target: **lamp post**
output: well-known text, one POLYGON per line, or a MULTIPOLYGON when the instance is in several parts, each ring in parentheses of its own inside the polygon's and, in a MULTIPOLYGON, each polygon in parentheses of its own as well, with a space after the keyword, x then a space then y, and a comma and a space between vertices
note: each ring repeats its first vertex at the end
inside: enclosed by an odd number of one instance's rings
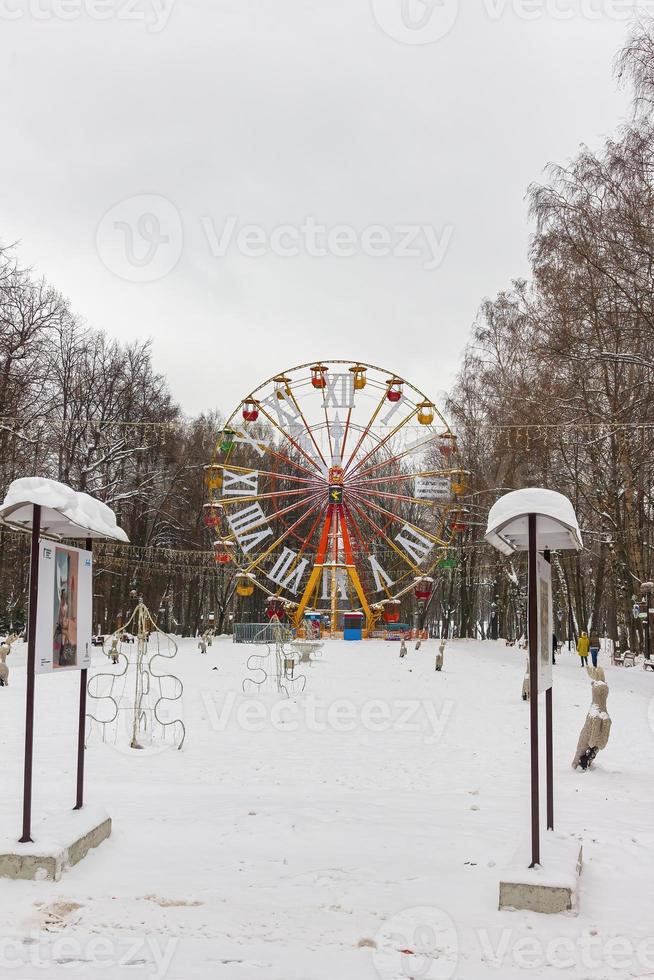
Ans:
POLYGON ((531 869, 540 865, 539 722, 539 692, 545 692, 546 722, 547 830, 554 830, 553 730, 552 663, 551 650, 553 626, 552 615, 550 551, 569 550, 581 551, 583 545, 577 519, 571 502, 561 494, 542 488, 525 488, 505 495, 496 502, 489 513, 485 540, 506 556, 519 552, 528 552, 528 640, 530 675, 531 845, 531 869))
POLYGON ((650 661, 651 657, 650 636, 650 617, 652 613, 651 605, 652 595, 654 592, 654 582, 649 581, 641 583, 641 589, 643 594, 645 605, 645 611, 646 615, 644 620, 646 633, 646 660, 650 661))

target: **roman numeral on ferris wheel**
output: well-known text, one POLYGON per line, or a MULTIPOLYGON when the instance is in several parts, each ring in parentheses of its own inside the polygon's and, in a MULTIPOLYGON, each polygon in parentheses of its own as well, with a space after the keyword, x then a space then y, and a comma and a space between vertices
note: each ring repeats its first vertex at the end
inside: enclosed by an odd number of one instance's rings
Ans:
POLYGON ((386 587, 389 587, 393 585, 393 581, 374 555, 370 555, 369 560, 375 583, 375 591, 380 591, 386 587))
POLYGON ((256 451, 259 456, 264 456, 266 443, 261 440, 254 439, 248 432, 247 428, 244 429, 237 432, 234 437, 234 442, 239 443, 244 443, 249 445, 256 451))
POLYGON ((345 434, 345 429, 337 411, 332 425, 329 429, 329 433, 332 441, 332 464, 335 466, 342 464, 342 448, 343 438, 345 434))
MULTIPOLYGON (((340 599, 348 600, 347 586, 348 578, 347 572, 343 569, 335 569, 336 575, 335 581, 338 594, 340 599)), ((322 577, 322 599, 329 599, 331 595, 332 569, 324 567, 322 577)))
POLYGON ((283 392, 274 392, 266 398, 261 400, 260 404, 268 410, 269 414, 275 415, 278 423, 282 429, 286 426, 291 427, 295 425, 301 424, 300 413, 296 405, 292 399, 287 393, 283 392))
POLYGON ((258 493, 258 470, 245 474, 234 473, 223 467, 223 483, 222 496, 239 496, 244 495, 250 492, 255 495, 258 493))
POLYGON ((255 503, 228 518, 228 523, 240 546, 246 554, 250 551, 273 533, 272 529, 268 527, 254 532, 254 527, 266 524, 268 520, 259 503, 255 503))
POLYGON ((296 595, 299 588, 299 584, 308 563, 308 559, 303 559, 295 565, 298 555, 286 547, 283 550, 269 574, 267 576, 269 580, 296 595))
POLYGON ((388 426, 391 420, 398 410, 406 407, 402 401, 398 401, 391 404, 390 408, 384 417, 380 421, 380 425, 384 427, 388 426))
POLYGON ((334 407, 335 408, 350 408, 354 407, 354 375, 350 372, 343 374, 328 374, 326 377, 326 386, 324 390, 323 403, 324 408, 334 407))
POLYGON ((408 525, 405 525, 400 533, 395 539, 413 559, 416 564, 420 564, 433 549, 436 543, 432 541, 420 534, 408 525))

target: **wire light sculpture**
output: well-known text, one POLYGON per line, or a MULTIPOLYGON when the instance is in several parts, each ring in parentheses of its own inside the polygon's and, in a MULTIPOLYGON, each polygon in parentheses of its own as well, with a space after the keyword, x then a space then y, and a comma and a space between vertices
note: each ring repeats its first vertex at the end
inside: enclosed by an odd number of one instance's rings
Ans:
POLYGON ((254 638, 255 643, 260 642, 259 638, 272 628, 275 639, 274 648, 272 643, 266 643, 267 654, 251 654, 247 661, 247 668, 254 676, 243 678, 242 689, 244 694, 252 693, 282 695, 287 699, 302 694, 306 687, 306 675, 296 673, 299 658, 295 651, 288 648, 291 632, 283 626, 276 615, 254 638))
POLYGON ((88 712, 89 725, 87 743, 93 731, 94 724, 101 727, 103 742, 111 741, 118 746, 121 726, 119 716, 123 711, 131 750, 168 744, 168 735, 172 736, 172 742, 181 750, 186 736, 185 725, 181 718, 166 718, 165 707, 180 701, 183 694, 183 684, 178 676, 156 668, 163 666, 154 663, 160 659, 169 661, 177 655, 178 647, 173 637, 161 630, 141 598, 126 624, 109 636, 103 643, 103 649, 113 666, 123 665, 120 671, 101 671, 91 677, 87 688, 89 697, 99 702, 108 702, 110 706, 107 718, 88 712), (126 642, 130 626, 135 637, 133 646, 126 642), (124 651, 130 647, 135 655, 131 657, 124 651))

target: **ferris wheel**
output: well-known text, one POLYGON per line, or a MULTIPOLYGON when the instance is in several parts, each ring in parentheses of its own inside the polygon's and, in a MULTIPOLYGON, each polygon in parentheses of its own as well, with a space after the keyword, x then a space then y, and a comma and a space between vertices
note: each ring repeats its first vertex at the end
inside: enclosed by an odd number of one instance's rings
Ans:
POLYGON ((216 562, 237 564, 237 593, 248 597, 257 587, 267 594, 270 615, 287 615, 297 626, 309 612, 329 617, 333 631, 338 629, 344 613, 360 612, 369 631, 381 617, 392 622, 403 596, 413 590, 424 604, 431 594, 432 572, 445 561, 452 538, 467 528, 467 516, 459 498, 466 492, 465 475, 457 464, 457 439, 436 406, 423 392, 393 372, 359 362, 331 360, 293 367, 259 385, 244 398, 221 431, 212 462, 206 468, 208 495, 204 519, 213 534, 216 562))

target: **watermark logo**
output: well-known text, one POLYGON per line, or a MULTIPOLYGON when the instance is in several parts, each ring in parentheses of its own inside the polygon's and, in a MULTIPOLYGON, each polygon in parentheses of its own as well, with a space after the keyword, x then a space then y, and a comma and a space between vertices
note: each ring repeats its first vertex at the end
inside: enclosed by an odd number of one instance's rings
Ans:
POLYGON ((380 929, 375 937, 375 947, 372 951, 373 964, 381 980, 396 980, 403 977, 419 980, 451 980, 457 971, 459 956, 459 945, 456 927, 448 914, 436 907, 417 907, 404 910, 391 918, 380 929))
POLYGON ((378 24, 387 35, 395 40, 408 45, 421 45, 433 43, 442 39, 450 33, 457 21, 459 10, 459 0, 371 0, 372 10, 378 24))
POLYGON ((217 226, 209 215, 199 218, 210 251, 214 259, 223 259, 231 252, 254 259, 270 255, 286 259, 299 257, 348 259, 359 255, 371 258, 388 258, 418 260, 426 271, 436 270, 442 265, 453 237, 454 227, 448 224, 439 229, 430 224, 370 225, 360 229, 350 224, 326 225, 310 214, 300 225, 280 224, 269 230, 259 224, 244 224, 234 215, 228 217, 222 226, 217 226))
POLYGON ((175 205, 163 196, 149 194, 132 196, 111 207, 101 219, 96 232, 96 246, 98 254, 105 266, 118 277, 131 282, 145 283, 160 280, 174 270, 181 256, 183 245, 183 228, 180 214, 175 205))
POLYGON ((15 21, 29 19, 42 22, 53 21, 75 21, 85 18, 92 21, 103 21, 112 20, 142 23, 150 34, 160 33, 166 26, 171 15, 174 0, 104 0, 0 0, 0 20, 15 21))
POLYGON ((7 977, 19 974, 24 977, 26 969, 35 975, 48 976, 63 968, 69 976, 87 977, 90 972, 101 971, 99 975, 112 976, 118 971, 131 971, 128 975, 137 975, 144 980, 164 980, 169 974, 178 943, 176 938, 159 938, 155 936, 117 938, 106 935, 96 935, 83 940, 70 933, 54 936, 33 930, 27 939, 0 937, 0 975, 7 977))
POLYGON ((396 699, 389 701, 374 699, 359 704, 345 698, 328 701, 312 695, 297 700, 283 699, 271 703, 253 698, 246 698, 231 692, 221 699, 213 693, 203 692, 202 697, 210 726, 215 733, 236 730, 254 734, 261 734, 272 730, 293 735, 300 732, 348 734, 357 731, 364 731, 374 735, 390 732, 420 735, 425 745, 433 746, 441 740, 454 710, 454 701, 446 700, 437 707, 430 699, 396 699))

